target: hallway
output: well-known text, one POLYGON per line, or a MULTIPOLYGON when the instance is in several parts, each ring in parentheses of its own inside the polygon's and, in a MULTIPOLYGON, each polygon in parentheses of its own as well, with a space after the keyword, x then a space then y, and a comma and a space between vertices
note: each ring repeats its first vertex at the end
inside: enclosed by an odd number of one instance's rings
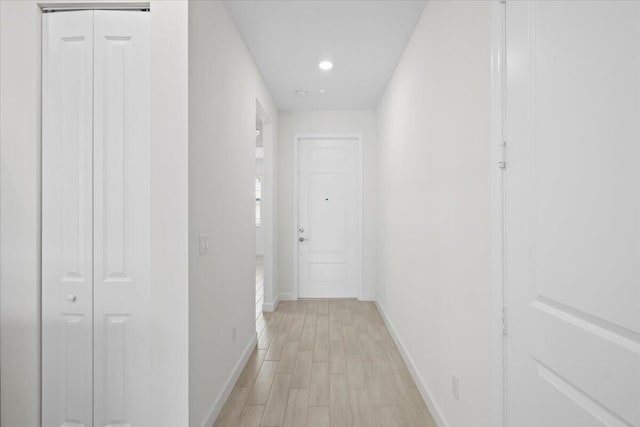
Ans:
POLYGON ((0 427, 229 427, 382 426, 416 427, 640 427, 640 0, 0 0, 0 427))
POLYGON ((351 300, 302 300, 281 302, 275 312, 262 314, 257 320, 258 344, 218 418, 215 427, 250 426, 289 426, 293 427, 314 426, 400 426, 431 427, 435 424, 374 303, 351 300))

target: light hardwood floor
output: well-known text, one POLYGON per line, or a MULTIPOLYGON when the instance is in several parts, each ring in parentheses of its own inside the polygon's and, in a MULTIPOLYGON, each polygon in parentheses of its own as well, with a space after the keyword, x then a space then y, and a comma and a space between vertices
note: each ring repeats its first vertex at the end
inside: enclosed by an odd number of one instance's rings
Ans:
POLYGON ((351 300, 306 300, 281 302, 276 312, 259 315, 257 322, 259 342, 215 423, 215 427, 253 426, 320 427, 331 426, 396 427, 432 427, 436 426, 374 303, 351 300))

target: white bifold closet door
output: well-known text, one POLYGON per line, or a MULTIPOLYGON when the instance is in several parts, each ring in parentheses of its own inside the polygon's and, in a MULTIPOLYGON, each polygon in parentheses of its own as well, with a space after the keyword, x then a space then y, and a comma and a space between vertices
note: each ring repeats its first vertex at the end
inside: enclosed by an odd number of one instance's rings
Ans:
POLYGON ((67 427, 102 426, 119 427, 148 425, 150 384, 149 369, 150 364, 148 310, 150 292, 149 241, 149 150, 150 70, 149 13, 134 11, 71 11, 45 14, 43 24, 42 240, 42 312, 43 426, 67 427))

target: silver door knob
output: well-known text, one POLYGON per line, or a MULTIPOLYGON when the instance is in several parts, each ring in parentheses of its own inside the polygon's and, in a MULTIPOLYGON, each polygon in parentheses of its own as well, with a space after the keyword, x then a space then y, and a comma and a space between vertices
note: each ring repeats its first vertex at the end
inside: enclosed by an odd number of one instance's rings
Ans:
POLYGON ((305 240, 309 240, 304 238, 305 237, 299 237, 299 242, 304 242, 305 240))
POLYGON ((70 302, 75 302, 77 298, 75 295, 70 294, 67 296, 67 300, 70 302))

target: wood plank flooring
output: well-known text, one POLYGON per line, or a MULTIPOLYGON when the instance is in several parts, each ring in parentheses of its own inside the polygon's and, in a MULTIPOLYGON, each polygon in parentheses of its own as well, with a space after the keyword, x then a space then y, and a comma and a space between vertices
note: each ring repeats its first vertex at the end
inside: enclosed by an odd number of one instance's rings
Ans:
POLYGON ((351 300, 306 300, 281 302, 275 312, 262 314, 257 318, 258 344, 215 423, 214 427, 327 427, 331 426, 376 427, 437 427, 434 422, 374 303, 351 300))

